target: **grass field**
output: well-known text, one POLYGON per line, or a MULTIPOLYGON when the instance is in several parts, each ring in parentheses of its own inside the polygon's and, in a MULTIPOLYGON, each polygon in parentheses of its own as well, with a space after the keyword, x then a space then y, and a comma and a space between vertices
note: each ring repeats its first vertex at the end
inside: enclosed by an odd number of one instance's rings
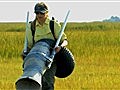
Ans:
MULTIPOLYGON (((68 47, 72 52, 75 58, 75 62, 76 62, 75 68, 72 74, 68 77, 63 79, 57 78, 56 77, 55 90, 120 90, 120 30, 77 30, 73 29, 75 30, 67 30, 65 31, 68 37, 69 44, 68 47)), ((15 90, 15 86, 14 85, 15 82, 22 73, 22 60, 20 57, 21 52, 23 47, 24 39, 24 32, 2 32, 4 31, 0 32, 0 71, 1 75, 0 76, 0 90, 15 90)))

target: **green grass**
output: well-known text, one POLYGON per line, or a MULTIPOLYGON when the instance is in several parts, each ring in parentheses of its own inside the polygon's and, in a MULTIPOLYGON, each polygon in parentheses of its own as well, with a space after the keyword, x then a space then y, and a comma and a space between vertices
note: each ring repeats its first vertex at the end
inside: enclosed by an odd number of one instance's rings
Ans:
MULTIPOLYGON (((119 90, 120 88, 120 39, 120 30, 67 30, 65 31, 68 37, 69 45, 67 46, 72 52, 75 58, 75 62, 76 62, 75 68, 72 74, 68 77, 63 79, 57 78, 56 79, 55 86, 55 90, 104 90, 119 90)), ((24 32, 0 32, 0 74, 1 72, 0 79, 0 90, 15 90, 14 82, 15 84, 15 82, 19 77, 22 73, 22 60, 20 57, 21 52, 23 47, 24 39, 24 32)))
POLYGON ((24 33, 22 32, 0 32, 0 36, 1 34, 0 39, 0 57, 2 58, 6 58, 19 57, 20 54, 23 47, 23 44, 22 46, 24 39, 24 33))
POLYGON ((25 31, 25 25, 27 24, 23 23, 14 22, 12 23, 0 23, 0 32, 16 32, 17 31, 18 32, 25 31))
POLYGON ((120 32, 119 30, 113 31, 114 30, 110 30, 108 31, 76 31, 68 33, 69 39, 71 45, 69 47, 73 52, 76 59, 76 67, 74 72, 70 77, 71 80, 68 81, 70 82, 74 81, 72 82, 76 85, 72 86, 71 85, 71 89, 78 90, 84 89, 82 90, 98 89, 103 90, 120 89, 120 80, 118 80, 120 75, 120 67, 119 69, 120 63, 120 51, 119 53, 120 49, 120 32), (74 43, 74 44, 72 43, 73 41, 74 43))
POLYGON ((0 61, 0 73, 1 71, 0 80, 0 90, 15 90, 15 82, 20 75, 21 75, 22 71, 22 60, 19 58, 13 58, 7 59, 1 58, 0 61))

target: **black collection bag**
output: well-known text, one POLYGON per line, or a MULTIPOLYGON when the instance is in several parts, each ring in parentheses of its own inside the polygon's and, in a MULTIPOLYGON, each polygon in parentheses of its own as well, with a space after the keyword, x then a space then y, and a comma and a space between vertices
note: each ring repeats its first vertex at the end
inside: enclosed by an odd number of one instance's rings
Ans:
POLYGON ((75 65, 75 63, 74 58, 71 52, 68 48, 64 47, 62 48, 61 49, 57 54, 56 54, 54 59, 56 60, 57 68, 55 76, 60 78, 64 78, 68 76, 73 72, 75 65))

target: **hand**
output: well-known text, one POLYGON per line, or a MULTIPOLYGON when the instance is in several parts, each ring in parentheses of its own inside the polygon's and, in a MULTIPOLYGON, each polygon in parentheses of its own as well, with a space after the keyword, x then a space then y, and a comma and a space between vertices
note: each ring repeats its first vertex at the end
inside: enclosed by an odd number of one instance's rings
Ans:
POLYGON ((61 50, 61 46, 59 46, 55 47, 56 54, 57 53, 61 50))

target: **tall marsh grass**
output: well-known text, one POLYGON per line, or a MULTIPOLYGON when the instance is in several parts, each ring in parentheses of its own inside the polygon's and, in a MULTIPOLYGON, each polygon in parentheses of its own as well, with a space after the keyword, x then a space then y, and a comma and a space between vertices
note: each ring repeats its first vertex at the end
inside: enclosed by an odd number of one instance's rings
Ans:
MULTIPOLYGON (((120 88, 120 39, 120 30, 79 30, 71 29, 65 31, 68 37, 69 45, 67 46, 72 52, 75 58, 75 62, 76 62, 75 68, 72 74, 68 77, 63 79, 59 78, 56 77, 55 88, 55 90, 119 90, 120 88)), ((0 80, 0 90, 15 90, 15 86, 14 84, 15 82, 22 73, 22 60, 20 57, 21 52, 23 48, 24 38, 24 32, 0 32, 0 73, 1 71, 0 80)))
POLYGON ((20 53, 20 51, 23 47, 23 44, 22 46, 24 39, 24 33, 22 32, 0 32, 0 36, 1 34, 0 39, 0 58, 8 58, 19 57, 20 53))

